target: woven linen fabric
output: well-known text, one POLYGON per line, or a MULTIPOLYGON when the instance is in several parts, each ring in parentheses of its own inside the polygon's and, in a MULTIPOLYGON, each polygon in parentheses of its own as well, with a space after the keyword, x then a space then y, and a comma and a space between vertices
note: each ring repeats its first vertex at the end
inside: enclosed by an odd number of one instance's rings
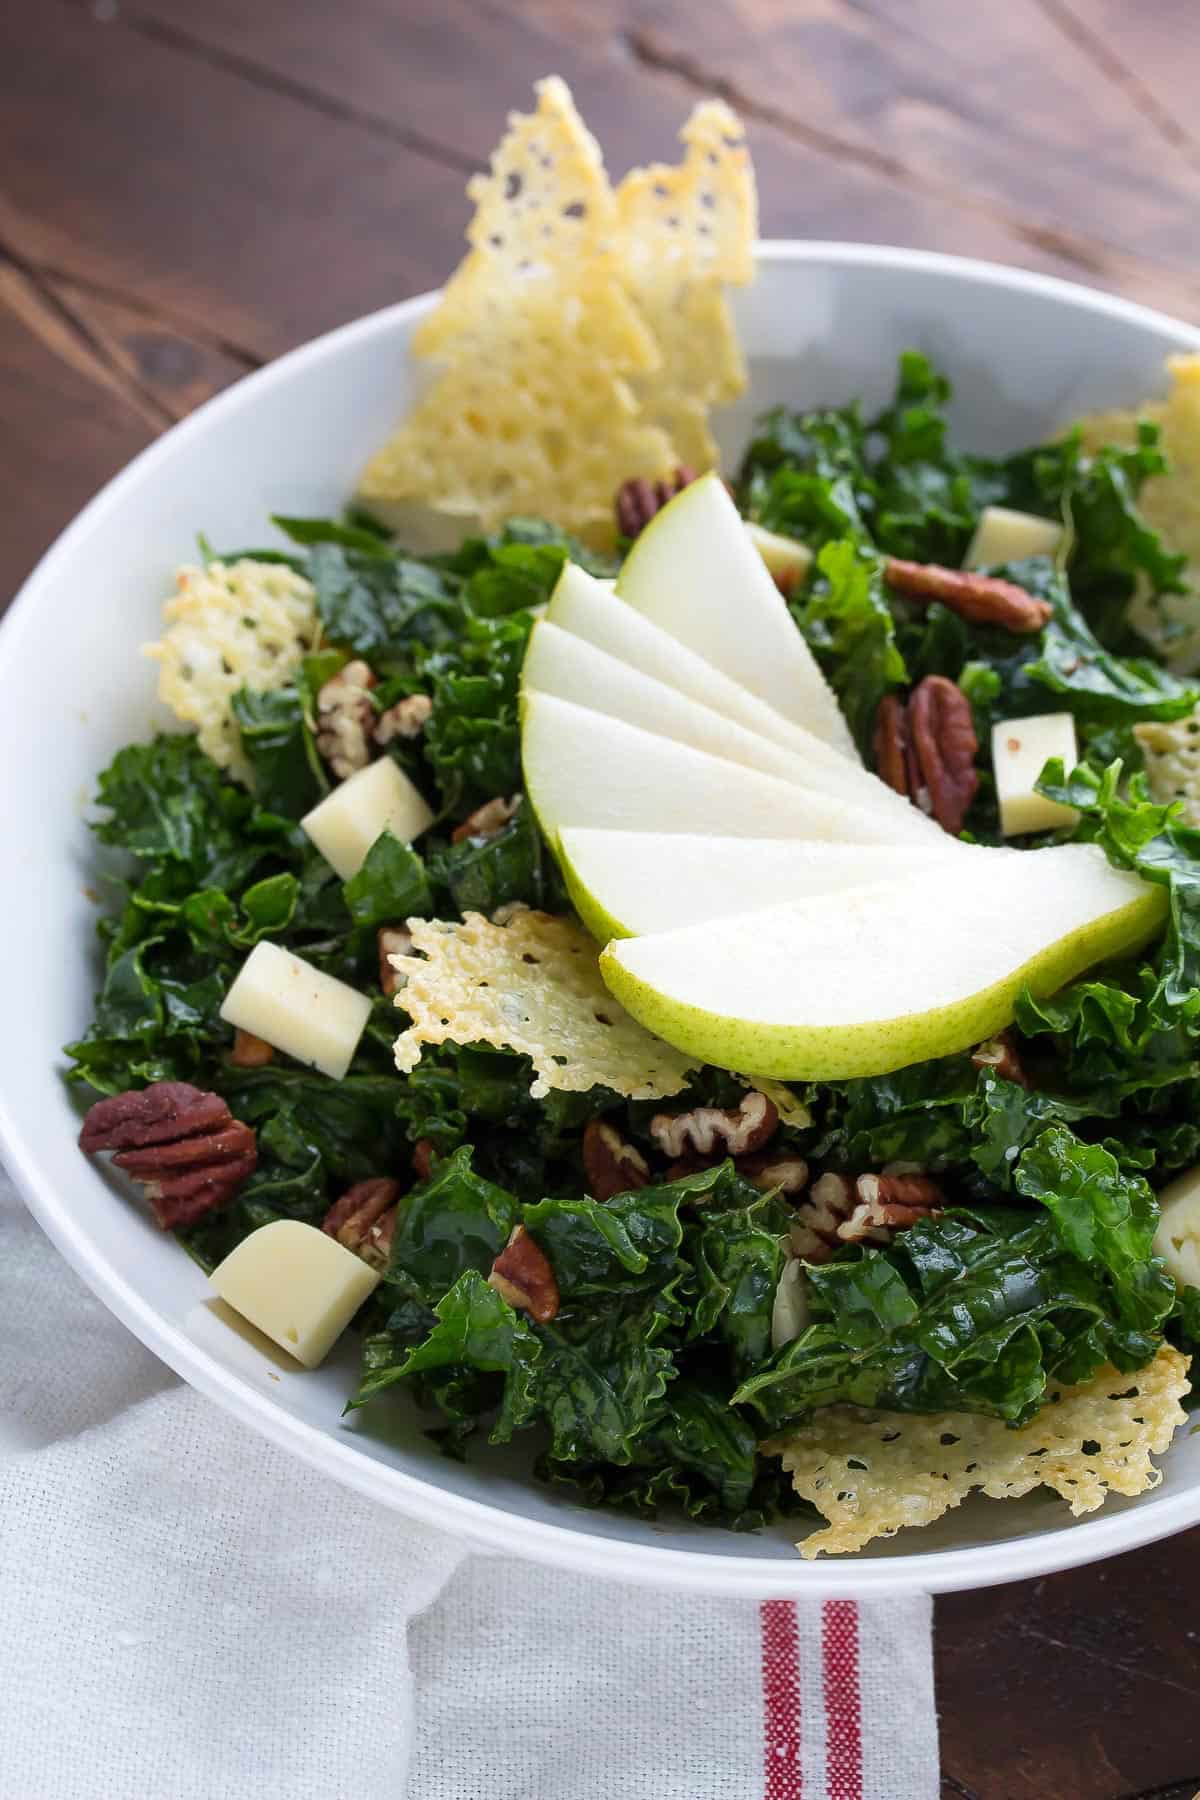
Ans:
POLYGON ((928 1600, 765 1602, 670 1595, 483 1555, 352 1494, 260 1438, 185 1386, 113 1319, 53 1251, 0 1173, 0 1792, 8 1800, 464 1800, 935 1800, 938 1784, 928 1600))

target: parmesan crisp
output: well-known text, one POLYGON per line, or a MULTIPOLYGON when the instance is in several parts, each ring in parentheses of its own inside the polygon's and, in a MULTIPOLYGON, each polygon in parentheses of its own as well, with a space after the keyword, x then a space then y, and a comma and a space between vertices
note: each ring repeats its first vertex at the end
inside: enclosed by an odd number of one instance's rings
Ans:
POLYGON ((545 515, 595 545, 612 543, 614 494, 629 477, 668 480, 681 462, 703 470, 716 461, 706 410, 740 393, 746 373, 722 285, 751 279, 756 213, 753 173, 739 123, 727 107, 713 101, 697 108, 684 129, 684 164, 633 171, 614 195, 600 152, 562 80, 552 77, 537 84, 537 112, 513 115, 488 173, 473 178, 467 190, 476 210, 467 234, 471 249, 413 339, 414 353, 430 365, 430 381, 395 434, 372 458, 359 486, 362 499, 392 513, 415 503, 492 529, 515 512, 545 515))
POLYGON ((252 773, 232 710, 232 699, 244 686, 263 693, 285 685, 318 639, 320 628, 313 586, 288 566, 242 559, 230 565, 216 560, 204 566, 184 566, 177 573, 177 593, 163 608, 168 627, 160 641, 143 647, 143 653, 160 664, 158 696, 180 721, 197 727, 200 746, 219 766, 250 786, 252 773))
POLYGON ((1132 1376, 1107 1369, 1081 1385, 1050 1390, 1047 1403, 1031 1423, 1014 1432, 1000 1420, 961 1412, 924 1415, 878 1412, 844 1406, 821 1408, 809 1424, 763 1444, 764 1453, 780 1456, 798 1494, 815 1505, 829 1523, 796 1546, 805 1558, 858 1550, 874 1538, 894 1536, 902 1527, 930 1524, 977 1490, 995 1499, 1022 1496, 1043 1484, 1066 1499, 1075 1517, 1097 1509, 1111 1492, 1133 1497, 1157 1486, 1163 1477, 1150 1458, 1165 1451, 1186 1415, 1179 1401, 1188 1390, 1188 1358, 1166 1344, 1146 1369, 1132 1376))
POLYGON ((1145 480, 1138 497, 1138 510, 1170 549, 1183 554, 1188 561, 1187 577, 1193 592, 1155 597, 1145 594, 1135 597, 1130 609, 1130 621, 1176 673, 1189 674, 1200 668, 1200 502, 1200 354, 1179 354, 1166 360, 1173 382, 1166 401, 1146 403, 1135 410, 1115 410, 1091 415, 1078 422, 1084 447, 1093 452, 1108 444, 1134 446, 1139 419, 1149 419, 1160 426, 1161 446, 1169 462, 1168 472, 1145 480))
POLYGON ((423 1044, 484 1044, 529 1056, 536 1074, 530 1095, 542 1099, 552 1090, 583 1092, 600 1085, 629 1098, 659 1099, 680 1091, 697 1065, 635 1023, 606 990, 599 974, 597 945, 572 921, 527 909, 500 926, 469 912, 462 923, 409 919, 413 952, 389 958, 403 982, 394 1001, 412 1020, 394 1044, 397 1068, 408 1074, 418 1064, 423 1044))

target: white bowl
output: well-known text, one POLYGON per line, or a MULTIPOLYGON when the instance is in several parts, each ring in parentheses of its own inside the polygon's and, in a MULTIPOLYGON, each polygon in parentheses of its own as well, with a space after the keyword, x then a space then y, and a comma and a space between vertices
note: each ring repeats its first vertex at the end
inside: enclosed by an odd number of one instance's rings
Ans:
MULTIPOLYGON (((136 649, 155 634, 175 564, 191 557, 198 529, 217 545, 263 542, 268 513, 327 514, 344 503, 368 452, 384 438, 412 393, 408 337, 432 301, 423 296, 357 322, 298 350, 214 400, 146 451, 84 510, 32 575, 0 633, 0 759, 7 875, 0 963, 6 1022, 0 1049, 0 1125, 5 1159, 36 1217, 83 1279, 145 1344, 195 1386, 278 1443, 365 1495, 484 1545, 591 1573, 681 1589, 750 1596, 970 1588, 1086 1562, 1173 1532, 1200 1519, 1200 1441, 1182 1433, 1158 1491, 1073 1524, 1061 1502, 973 1500, 930 1529, 901 1534, 876 1553, 806 1565, 795 1554, 786 1524, 755 1536, 592 1511, 534 1483, 520 1450, 482 1452, 464 1466, 445 1459, 398 1403, 386 1438, 341 1415, 356 1361, 353 1344, 319 1373, 289 1372, 214 1316, 202 1274, 76 1146, 78 1112, 62 1083, 60 1047, 87 1025, 95 977, 95 904, 87 892, 96 857, 83 817, 95 776, 122 743, 145 735, 154 721, 153 672, 136 649)), ((1083 409, 1132 403, 1161 387, 1166 354, 1200 347, 1200 332, 1124 301, 1036 275, 918 252, 857 246, 775 243, 762 246, 757 284, 737 304, 753 389, 725 423, 726 450, 736 450, 754 411, 774 402, 838 403, 857 393, 872 407, 888 394, 898 351, 912 345, 928 351, 955 381, 954 425, 965 444, 990 451, 1032 442, 1083 409)))

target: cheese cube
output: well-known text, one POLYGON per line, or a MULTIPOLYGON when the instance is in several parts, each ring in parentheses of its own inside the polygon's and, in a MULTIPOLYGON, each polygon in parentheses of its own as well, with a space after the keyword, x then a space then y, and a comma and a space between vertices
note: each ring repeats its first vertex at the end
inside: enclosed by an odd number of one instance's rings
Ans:
POLYGON ((1023 512, 996 506, 987 506, 982 512, 964 560, 964 568, 977 568, 1008 563, 1035 555, 1054 556, 1061 542, 1064 530, 1060 523, 1023 512))
POLYGON ((1074 809, 1053 802, 1035 791, 1035 785, 1047 760, 1060 757, 1069 775, 1078 761, 1074 718, 1070 713, 1062 712, 996 722, 992 734, 992 757, 1002 834, 1008 836, 1072 826, 1079 817, 1074 809))
POLYGON ((330 1236, 313 1226, 296 1220, 278 1220, 256 1229, 226 1257, 209 1278, 220 1299, 309 1369, 318 1366, 378 1282, 381 1275, 330 1236))
POLYGON ((746 521, 746 529, 768 570, 776 581, 789 591, 800 586, 807 575, 813 560, 812 553, 806 545, 790 537, 773 532, 754 522, 746 521))
POLYGON ((302 829, 343 880, 348 880, 359 871, 370 849, 385 829, 407 844, 428 828, 434 816, 421 794, 394 761, 385 756, 349 777, 299 821, 302 829))
POLYGON ((1168 1184, 1158 1195, 1161 1212, 1160 1222, 1153 1243, 1154 1253, 1163 1258, 1167 1270, 1180 1286, 1200 1287, 1200 1167, 1194 1167, 1168 1184))
POLYGON ((229 1024, 265 1040, 269 1044, 339 1081, 346 1074, 370 1014, 371 999, 278 945, 264 939, 251 951, 220 1006, 220 1016, 229 1024))

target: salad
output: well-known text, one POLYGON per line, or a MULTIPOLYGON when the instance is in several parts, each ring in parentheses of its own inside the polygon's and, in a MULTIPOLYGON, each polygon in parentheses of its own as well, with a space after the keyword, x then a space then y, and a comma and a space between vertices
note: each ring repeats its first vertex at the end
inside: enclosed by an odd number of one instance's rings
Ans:
MULTIPOLYGON (((967 695, 981 744, 995 721, 1054 706, 1075 720, 1081 758, 1039 785, 1078 816, 1071 833, 1170 893, 1170 921, 1143 955, 1099 968, 1040 1000, 1023 993, 1003 1040, 867 1078, 754 1085, 709 1064, 667 1099, 625 1099, 604 1088, 533 1095, 529 1057, 471 1042, 443 1043, 401 1078, 393 1064, 397 1001, 387 945, 407 947, 412 921, 571 913, 561 874, 523 793, 518 690, 527 641, 569 558, 602 579, 618 569, 546 522, 523 519, 438 557, 410 556, 365 518, 277 521, 293 548, 214 556, 210 566, 251 579, 313 596, 317 629, 287 682, 266 692, 239 687, 232 704, 254 793, 230 777, 195 735, 168 734, 124 749, 99 779, 99 841, 132 854, 133 869, 101 931, 108 968, 89 1032, 70 1048, 71 1078, 94 1097, 176 1082, 217 1097, 254 1138, 255 1167, 220 1204, 179 1212, 178 1236, 206 1270, 270 1221, 332 1222, 341 1242, 383 1270, 361 1313, 362 1372, 354 1407, 415 1396, 451 1454, 469 1454, 472 1436, 530 1434, 542 1479, 569 1483, 594 1504, 683 1505, 691 1515, 745 1529, 800 1503, 765 1440, 843 1406, 1027 1423, 1061 1384, 1146 1368, 1165 1339, 1189 1350, 1200 1325, 1196 1288, 1176 1284, 1155 1254, 1156 1188, 1200 1159, 1196 1102, 1197 934, 1193 903, 1200 839, 1146 792, 1140 727, 1190 714, 1197 692, 1130 638, 1124 608, 1142 583, 1175 579, 1178 565, 1137 514, 1137 487, 1163 465, 1151 427, 1134 447, 1084 452, 1076 435, 999 462, 961 454, 946 441, 946 381, 916 353, 903 358, 895 403, 869 421, 855 407, 764 418, 745 456, 735 490, 745 514, 817 552, 789 602, 868 758, 881 705, 935 673, 967 695), (886 557, 959 566, 985 507, 1001 504, 1073 527, 1067 570, 1040 556, 1007 571, 1053 610, 1042 630, 1021 639, 938 604, 919 611, 881 576, 886 557), (369 1014, 347 1074, 336 1080, 233 1031, 220 1011, 250 948, 274 943, 367 998, 369 1014), (392 761, 426 801, 432 821, 414 846, 384 832, 345 881, 298 825, 363 751, 392 761), (519 1225, 550 1262, 559 1305, 542 1321, 487 1280, 519 1225), (809 1322, 780 1347, 780 1281, 802 1270, 809 1322), (334 703, 355 678, 361 744, 334 703), (888 1221, 863 1203, 894 1192, 888 1221)), ((1001 842, 996 793, 984 757, 961 830, 980 843, 1001 842)))

